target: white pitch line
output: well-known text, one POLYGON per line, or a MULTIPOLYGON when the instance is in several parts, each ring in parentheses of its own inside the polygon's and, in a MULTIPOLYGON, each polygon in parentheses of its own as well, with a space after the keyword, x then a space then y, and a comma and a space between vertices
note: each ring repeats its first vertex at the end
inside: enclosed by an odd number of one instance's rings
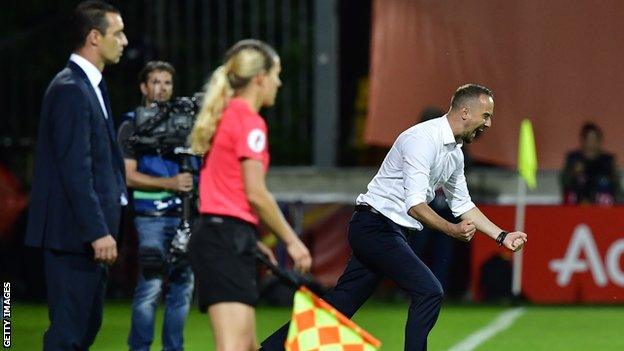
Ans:
POLYGON ((495 319, 485 327, 475 332, 449 349, 449 351, 471 351, 495 335, 511 326, 518 317, 525 313, 525 309, 521 307, 511 309, 507 310, 502 313, 495 319))

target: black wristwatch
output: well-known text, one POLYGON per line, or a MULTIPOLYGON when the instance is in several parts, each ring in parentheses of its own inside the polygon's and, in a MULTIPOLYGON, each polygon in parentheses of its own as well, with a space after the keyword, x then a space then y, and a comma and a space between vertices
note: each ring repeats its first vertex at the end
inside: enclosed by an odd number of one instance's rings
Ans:
POLYGON ((502 231, 498 236, 496 240, 497 243, 499 247, 503 245, 503 241, 504 241, 506 237, 509 232, 505 231, 502 231))

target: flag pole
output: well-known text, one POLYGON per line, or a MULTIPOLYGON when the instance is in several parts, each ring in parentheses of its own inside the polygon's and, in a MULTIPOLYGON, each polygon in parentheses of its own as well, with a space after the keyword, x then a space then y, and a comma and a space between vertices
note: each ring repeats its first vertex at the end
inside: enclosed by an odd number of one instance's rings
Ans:
MULTIPOLYGON (((535 189, 537 185, 536 172, 537 174, 537 157, 532 126, 529 119, 523 119, 520 126, 518 149, 518 188, 516 202, 515 231, 524 232, 525 228, 526 207, 527 197, 527 187, 531 189, 535 189)), ((514 297, 520 297, 522 290, 523 249, 514 253, 513 259, 512 278, 512 292, 514 297)))
MULTIPOLYGON (((524 232, 527 187, 523 178, 519 174, 517 177, 518 181, 518 185, 516 201, 515 222, 515 230, 524 232)), ((521 282, 522 272, 523 250, 514 252, 513 257, 512 292, 514 297, 519 297, 522 290, 521 282)))

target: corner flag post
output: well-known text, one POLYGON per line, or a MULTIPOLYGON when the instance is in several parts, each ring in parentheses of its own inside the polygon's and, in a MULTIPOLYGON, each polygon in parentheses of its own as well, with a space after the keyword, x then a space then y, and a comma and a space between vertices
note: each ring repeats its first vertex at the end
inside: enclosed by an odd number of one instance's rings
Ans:
MULTIPOLYGON (((531 189, 535 189, 537 184, 536 176, 537 168, 537 160, 534 136, 532 126, 530 120, 525 119, 521 122, 519 135, 518 156, 518 189, 516 205, 515 222, 515 231, 524 231, 526 203, 527 186, 531 189)), ((512 292, 514 296, 519 296, 522 290, 521 286, 523 254, 522 250, 514 253, 513 263, 512 292)))

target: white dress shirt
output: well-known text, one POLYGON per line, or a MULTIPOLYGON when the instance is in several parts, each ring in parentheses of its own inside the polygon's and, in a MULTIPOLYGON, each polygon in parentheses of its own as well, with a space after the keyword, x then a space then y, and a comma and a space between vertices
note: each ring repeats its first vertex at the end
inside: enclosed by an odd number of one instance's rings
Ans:
POLYGON ((459 216, 475 207, 468 192, 464 171, 464 160, 461 148, 462 144, 456 141, 447 119, 446 115, 416 125, 401 133, 385 158, 378 172, 368 185, 366 193, 358 196, 356 200, 357 204, 368 204, 397 224, 406 227, 421 230, 423 225, 407 213, 410 208, 421 203, 428 203, 434 199, 436 189, 442 188, 449 206, 455 216, 459 216))
POLYGON ((104 115, 106 119, 109 117, 107 111, 102 95, 99 85, 102 79, 102 74, 97 67, 90 62, 86 59, 79 55, 72 53, 70 57, 70 61, 74 62, 84 71, 88 78, 95 91, 104 115))

